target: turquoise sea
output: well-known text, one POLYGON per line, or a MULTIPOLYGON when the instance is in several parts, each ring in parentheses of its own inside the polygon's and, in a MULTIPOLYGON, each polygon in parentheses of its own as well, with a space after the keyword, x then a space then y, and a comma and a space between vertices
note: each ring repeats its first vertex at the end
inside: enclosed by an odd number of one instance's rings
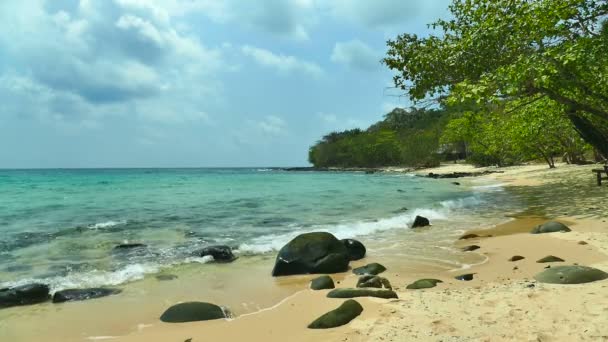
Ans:
MULTIPOLYGON (((505 218, 494 214, 516 207, 502 192, 499 185, 457 186, 449 180, 435 180, 402 173, 379 173, 371 175, 354 172, 289 172, 272 169, 240 168, 236 169, 106 169, 0 170, 0 287, 40 280, 50 284, 54 290, 72 287, 117 285, 185 263, 209 261, 191 255, 195 250, 208 245, 228 244, 242 257, 274 252, 298 233, 321 230, 331 232, 340 238, 355 237, 377 240, 388 239, 402 232, 406 235, 415 215, 427 216, 437 228, 427 236, 446 234, 451 236, 475 224, 482 225, 505 218), (138 253, 115 253, 113 247, 124 242, 146 244, 148 248, 138 253)), ((422 238, 427 235, 411 235, 412 245, 422 238)))

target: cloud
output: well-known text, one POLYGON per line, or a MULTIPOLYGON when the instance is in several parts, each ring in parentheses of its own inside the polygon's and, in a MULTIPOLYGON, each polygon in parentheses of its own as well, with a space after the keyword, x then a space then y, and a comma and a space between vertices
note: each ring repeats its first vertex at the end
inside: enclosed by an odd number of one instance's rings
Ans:
POLYGON ((246 45, 241 48, 244 55, 251 57, 255 62, 262 66, 273 68, 284 74, 295 72, 299 72, 316 77, 323 75, 323 71, 321 67, 314 63, 301 60, 293 56, 278 54, 276 54, 268 50, 247 45, 246 45))
POLYGON ((335 114, 330 113, 318 112, 317 116, 328 131, 342 131, 356 128, 365 129, 372 123, 365 120, 361 120, 356 118, 339 116, 335 114))
POLYGON ((263 120, 259 121, 256 125, 263 133, 276 136, 285 134, 287 126, 286 122, 282 119, 276 116, 266 116, 263 120))
POLYGON ((343 64, 349 67, 357 69, 369 71, 378 70, 380 67, 380 54, 375 51, 370 47, 361 41, 359 40, 353 40, 346 42, 337 42, 334 47, 330 60, 336 63, 343 64))

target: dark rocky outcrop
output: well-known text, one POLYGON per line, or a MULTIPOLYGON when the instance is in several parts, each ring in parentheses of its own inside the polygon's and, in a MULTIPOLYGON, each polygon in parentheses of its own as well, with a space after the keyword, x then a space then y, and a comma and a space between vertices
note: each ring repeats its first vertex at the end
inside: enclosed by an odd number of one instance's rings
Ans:
POLYGON ((578 284, 592 282, 607 279, 608 277, 608 273, 591 267, 583 266, 556 266, 554 267, 548 268, 534 276, 536 280, 542 283, 561 284, 578 284))
POLYGON ((169 281, 177 279, 178 277, 177 275, 169 274, 158 274, 160 275, 156 275, 155 278, 160 281, 169 281))
POLYGON ((0 289, 0 308, 34 304, 45 302, 49 299, 49 289, 48 285, 35 283, 8 288, 0 289))
POLYGON ((406 289, 421 289, 432 288, 436 286, 438 282, 439 283, 443 282, 443 281, 436 279, 420 279, 411 284, 407 285, 406 289))
POLYGON ((330 233, 322 232, 314 232, 299 235, 284 246, 278 253, 272 273, 273 276, 279 276, 299 274, 332 273, 343 272, 347 270, 350 259, 349 252, 342 242, 330 233))
POLYGON ((468 239, 479 238, 480 236, 476 234, 466 234, 462 236, 458 239, 460 240, 464 240, 468 239))
POLYGON ((563 224, 559 222, 555 221, 550 221, 543 224, 537 226, 530 232, 533 234, 549 233, 558 232, 570 232, 571 230, 570 228, 563 224))
POLYGON ((353 273, 354 273, 358 275, 376 275, 386 271, 386 268, 382 265, 378 263, 372 263, 353 269, 353 273))
POLYGON ((312 290, 316 290, 331 289, 335 288, 335 285, 332 278, 328 275, 324 275, 316 278, 311 281, 310 287, 312 290))
POLYGON ((61 303, 71 301, 80 301, 103 297, 118 294, 123 291, 119 289, 103 288, 87 288, 85 289, 69 289, 58 291, 54 294, 52 299, 53 303, 61 303))
POLYGON ((476 245, 471 245, 469 246, 463 247, 462 250, 463 252, 467 252, 474 251, 481 248, 480 246, 476 245))
POLYGON ((214 246, 209 246, 195 252, 195 255, 199 257, 212 256, 215 262, 233 262, 236 258, 232 251, 231 247, 224 245, 216 245, 214 246))
POLYGON ((393 289, 388 279, 374 275, 364 275, 359 278, 356 287, 359 288, 380 288, 393 289))
POLYGON ((129 250, 137 248, 146 248, 147 246, 147 245, 140 243, 127 243, 123 244, 115 245, 114 250, 129 250))
POLYGON ((351 261, 359 260, 363 258, 364 257, 366 253, 366 249, 364 245, 359 241, 354 239, 344 239, 340 240, 344 245, 348 251, 349 257, 351 261))
POLYGON ((169 323, 177 323, 212 320, 227 318, 230 316, 225 309, 214 304, 202 302, 186 302, 172 306, 163 313, 160 318, 161 321, 169 323))
POLYGON ((415 228, 428 226, 430 225, 430 221, 426 218, 421 216, 416 216, 412 225, 412 228, 415 228))
POLYGON ((456 172, 441 174, 430 173, 425 176, 425 177, 429 178, 438 179, 449 179, 453 178, 470 177, 474 177, 486 175, 496 173, 501 173, 504 171, 484 171, 480 172, 456 172))
POLYGON ((324 314, 311 323, 307 328, 314 329, 325 329, 337 327, 347 324, 362 313, 363 308, 356 300, 348 299, 337 308, 324 314))
POLYGON ((566 261, 558 257, 551 255, 548 256, 544 257, 536 261, 538 263, 543 263, 558 262, 562 262, 566 261))
POLYGON ((338 288, 340 289, 335 289, 329 292, 327 295, 328 298, 344 298, 367 297, 374 297, 387 299, 394 298, 398 298, 397 294, 393 290, 383 289, 359 288, 338 288))
POLYGON ((525 257, 518 255, 514 255, 516 256, 512 256, 509 260, 509 261, 513 262, 525 259, 525 257))
POLYGON ((474 273, 470 274, 466 274, 460 275, 455 277, 455 279, 463 281, 469 281, 473 280, 474 276, 474 273))

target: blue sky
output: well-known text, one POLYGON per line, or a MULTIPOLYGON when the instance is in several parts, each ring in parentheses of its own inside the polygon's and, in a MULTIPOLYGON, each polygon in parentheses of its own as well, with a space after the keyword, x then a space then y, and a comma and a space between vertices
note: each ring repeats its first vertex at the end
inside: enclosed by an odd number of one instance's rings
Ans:
POLYGON ((308 147, 329 131, 358 127, 365 128, 396 106, 410 106, 391 86, 392 73, 379 63, 386 49, 385 41, 403 32, 428 34, 426 24, 446 14, 449 0, 264 0, 2 0, 0 6, 0 168, 63 167, 278 166, 306 165, 308 147))

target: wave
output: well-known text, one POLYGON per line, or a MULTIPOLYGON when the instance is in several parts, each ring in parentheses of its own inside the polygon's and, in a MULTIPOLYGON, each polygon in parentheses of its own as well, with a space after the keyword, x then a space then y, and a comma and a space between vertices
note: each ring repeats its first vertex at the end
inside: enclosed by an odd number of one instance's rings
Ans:
POLYGON ((127 224, 127 220, 115 221, 109 220, 111 221, 108 221, 92 224, 88 226, 88 228, 93 229, 101 229, 108 228, 120 225, 124 225, 127 224))

